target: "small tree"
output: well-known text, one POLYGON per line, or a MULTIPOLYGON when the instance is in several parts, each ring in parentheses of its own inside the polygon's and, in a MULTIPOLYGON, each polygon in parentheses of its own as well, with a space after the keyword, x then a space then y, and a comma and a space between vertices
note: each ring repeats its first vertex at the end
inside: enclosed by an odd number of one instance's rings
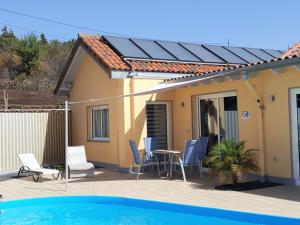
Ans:
POLYGON ((31 74, 35 73, 38 68, 41 48, 40 43, 37 38, 34 34, 30 34, 20 41, 20 42, 17 49, 17 53, 21 58, 23 66, 23 72, 28 75, 31 74))
POLYGON ((227 178, 231 178, 233 184, 236 185, 241 174, 249 172, 255 172, 259 169, 256 163, 256 155, 257 149, 251 149, 245 150, 245 142, 243 141, 236 143, 231 140, 225 140, 213 146, 209 154, 207 162, 209 167, 212 174, 218 176, 219 180, 223 183, 227 178))

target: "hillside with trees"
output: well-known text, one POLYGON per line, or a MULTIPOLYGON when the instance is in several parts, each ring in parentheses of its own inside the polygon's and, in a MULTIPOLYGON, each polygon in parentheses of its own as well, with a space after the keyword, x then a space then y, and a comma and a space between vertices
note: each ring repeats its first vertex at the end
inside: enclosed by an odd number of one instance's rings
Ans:
POLYGON ((53 91, 61 73, 75 42, 75 40, 65 41, 65 42, 58 40, 47 40, 47 37, 43 33, 39 36, 33 34, 29 34, 21 38, 15 36, 12 30, 8 30, 8 27, 3 27, 0 36, 0 89, 27 91, 53 91))

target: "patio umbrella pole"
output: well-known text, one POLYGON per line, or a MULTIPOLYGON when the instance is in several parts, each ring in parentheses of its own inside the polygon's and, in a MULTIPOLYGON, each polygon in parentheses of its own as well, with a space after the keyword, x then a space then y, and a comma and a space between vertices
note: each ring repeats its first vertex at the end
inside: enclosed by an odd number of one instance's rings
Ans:
POLYGON ((68 185, 68 156, 67 152, 68 146, 68 127, 69 129, 68 122, 68 102, 66 99, 65 104, 65 191, 67 191, 68 185))

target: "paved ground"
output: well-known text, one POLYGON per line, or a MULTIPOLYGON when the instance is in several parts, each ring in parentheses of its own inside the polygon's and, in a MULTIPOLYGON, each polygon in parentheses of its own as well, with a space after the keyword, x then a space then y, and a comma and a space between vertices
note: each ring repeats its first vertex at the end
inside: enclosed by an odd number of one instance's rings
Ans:
POLYGON ((286 186, 275 187, 245 192, 221 191, 214 190, 212 182, 208 182, 211 178, 204 178, 204 180, 193 180, 184 184, 181 179, 166 179, 148 176, 145 175, 141 176, 139 181, 136 181, 134 176, 129 174, 123 174, 107 169, 99 169, 93 178, 81 178, 71 179, 69 184, 68 191, 65 192, 64 180, 60 180, 54 181, 49 179, 45 179, 40 183, 34 183, 30 177, 18 179, 8 179, 0 181, 0 193, 2 193, 5 200, 51 196, 74 195, 100 195, 121 196, 162 201, 213 207, 253 212, 270 214, 287 216, 300 217, 300 187, 286 186))

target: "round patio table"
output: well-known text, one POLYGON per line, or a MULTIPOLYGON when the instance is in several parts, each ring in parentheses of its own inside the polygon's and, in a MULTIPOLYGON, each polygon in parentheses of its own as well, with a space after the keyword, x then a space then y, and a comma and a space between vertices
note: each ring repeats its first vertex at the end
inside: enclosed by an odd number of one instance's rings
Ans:
POLYGON ((168 175, 168 171, 169 173, 169 177, 172 177, 173 165, 173 159, 175 155, 180 155, 181 152, 176 150, 159 149, 157 150, 153 150, 152 153, 155 154, 160 154, 164 155, 164 171, 162 172, 167 172, 167 177, 168 175), (167 154, 169 157, 170 161, 169 164, 170 162, 169 172, 167 169, 167 156, 166 158, 167 154))

